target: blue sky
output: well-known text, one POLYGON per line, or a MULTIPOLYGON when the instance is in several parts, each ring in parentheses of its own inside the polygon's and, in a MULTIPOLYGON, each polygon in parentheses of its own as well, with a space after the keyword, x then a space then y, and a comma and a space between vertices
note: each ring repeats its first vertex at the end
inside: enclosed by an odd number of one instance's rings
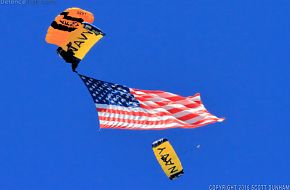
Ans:
POLYGON ((0 190, 28 190, 72 190, 119 189, 158 190, 162 189, 173 190, 209 189, 209 184, 290 184, 289 146, 290 68, 289 64, 290 30, 290 0, 272 1, 267 0, 261 1, 252 0, 236 1, 213 0, 179 1, 152 0, 140 1, 127 0, 123 1, 72 1, 56 0, 51 4, 0 5, 1 45, 1 101, 0 112, 1 116, 0 139, 0 190), (56 47, 45 43, 45 36, 47 28, 57 13, 73 5, 94 12, 95 18, 94 24, 108 34, 95 46, 81 63, 78 69, 80 73, 99 79, 117 83, 140 89, 159 89, 187 96, 200 92, 205 105, 214 115, 226 117, 226 121, 196 129, 179 129, 152 131, 99 130, 96 111, 90 96, 82 82, 55 53, 56 47), (168 180, 155 159, 151 147, 152 142, 163 137, 169 138, 183 164, 185 175, 174 181, 168 180))

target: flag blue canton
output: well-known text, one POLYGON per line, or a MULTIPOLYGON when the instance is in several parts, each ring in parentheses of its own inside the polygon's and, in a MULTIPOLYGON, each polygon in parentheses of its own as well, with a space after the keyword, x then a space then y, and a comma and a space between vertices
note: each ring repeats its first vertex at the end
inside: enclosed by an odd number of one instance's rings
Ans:
POLYGON ((91 78, 81 75, 79 75, 87 87, 95 103, 98 104, 114 105, 128 107, 140 107, 140 104, 136 98, 130 93, 130 89, 127 87, 120 85, 102 81, 91 78))

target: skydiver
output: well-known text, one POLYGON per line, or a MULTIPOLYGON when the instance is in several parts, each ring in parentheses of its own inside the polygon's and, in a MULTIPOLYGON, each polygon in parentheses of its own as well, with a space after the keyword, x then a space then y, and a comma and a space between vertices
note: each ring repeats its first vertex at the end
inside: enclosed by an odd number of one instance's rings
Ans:
POLYGON ((77 68, 80 61, 81 60, 75 57, 74 56, 74 51, 73 53, 72 49, 68 49, 67 52, 65 51, 60 47, 57 50, 57 52, 66 62, 71 64, 72 71, 77 73, 76 68, 77 68))

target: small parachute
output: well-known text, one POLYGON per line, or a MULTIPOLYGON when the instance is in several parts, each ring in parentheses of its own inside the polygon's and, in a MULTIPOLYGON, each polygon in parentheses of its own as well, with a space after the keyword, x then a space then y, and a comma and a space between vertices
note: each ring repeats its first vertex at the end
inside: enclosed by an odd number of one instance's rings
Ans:
POLYGON ((175 179, 179 177, 183 174, 184 174, 183 168, 179 159, 176 153, 171 145, 167 139, 163 138, 161 139, 156 141, 152 143, 152 148, 156 158, 158 161, 164 172, 170 180, 175 179))
POLYGON ((72 63, 72 69, 74 72, 79 63, 93 46, 105 35, 101 30, 94 26, 92 24, 94 20, 94 16, 91 12, 78 8, 68 8, 63 12, 59 14, 51 24, 48 29, 46 36, 46 42, 58 46, 57 53, 68 63, 72 63))

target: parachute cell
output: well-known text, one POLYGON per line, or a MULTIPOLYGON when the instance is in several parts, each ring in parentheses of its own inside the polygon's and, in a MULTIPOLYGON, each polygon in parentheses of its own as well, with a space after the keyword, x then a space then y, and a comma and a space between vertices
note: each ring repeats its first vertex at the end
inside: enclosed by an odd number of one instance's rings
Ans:
POLYGON ((181 176, 184 172, 183 173, 183 168, 179 159, 176 153, 171 145, 168 140, 163 138, 154 142, 153 141, 152 148, 155 155, 155 156, 164 172, 170 180, 174 179, 181 176))
POLYGON ((69 17, 80 18, 84 20, 81 22, 93 23, 94 19, 94 15, 90 12, 79 8, 73 7, 74 8, 69 8, 64 11, 65 13, 66 11, 69 17))

